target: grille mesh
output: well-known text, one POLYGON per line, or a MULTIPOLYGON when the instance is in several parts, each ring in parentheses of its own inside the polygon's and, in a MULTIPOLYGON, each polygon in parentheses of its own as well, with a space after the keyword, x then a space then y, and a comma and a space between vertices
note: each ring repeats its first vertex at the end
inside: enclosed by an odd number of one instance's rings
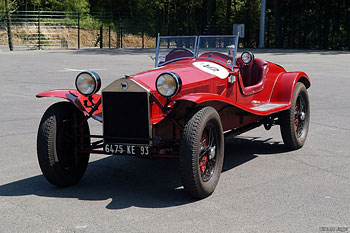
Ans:
MULTIPOLYGON (((103 106, 103 120, 104 136, 110 137, 127 138, 137 138, 135 139, 149 138, 149 119, 148 100, 147 93, 129 92, 105 92, 102 94, 103 106)), ((105 143, 117 143, 140 144, 147 144, 150 142, 146 140, 124 139, 115 139, 105 138, 105 143)))

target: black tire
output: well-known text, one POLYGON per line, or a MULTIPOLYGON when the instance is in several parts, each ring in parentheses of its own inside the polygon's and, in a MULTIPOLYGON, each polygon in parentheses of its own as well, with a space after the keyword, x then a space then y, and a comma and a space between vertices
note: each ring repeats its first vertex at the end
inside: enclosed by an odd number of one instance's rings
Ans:
POLYGON ((214 108, 210 107, 203 107, 203 108, 196 110, 187 122, 184 128, 180 146, 180 172, 183 185, 186 191, 196 198, 205 198, 213 193, 219 180, 222 169, 224 157, 224 139, 220 116, 214 108))
POLYGON ((301 148, 304 144, 306 140, 308 134, 310 118, 310 109, 309 98, 307 90, 304 84, 298 81, 294 90, 292 104, 290 109, 285 111, 280 114, 279 118, 281 134, 283 139, 284 144, 291 150, 295 150, 301 148))
POLYGON ((48 181, 54 185, 62 187, 70 186, 78 183, 84 174, 89 160, 89 153, 83 153, 78 151, 77 144, 90 144, 90 139, 88 138, 78 137, 77 134, 89 134, 89 127, 86 121, 81 128, 73 128, 74 122, 80 123, 85 115, 69 102, 60 102, 52 105, 47 109, 42 118, 39 126, 37 138, 37 152, 39 164, 43 174, 48 181))

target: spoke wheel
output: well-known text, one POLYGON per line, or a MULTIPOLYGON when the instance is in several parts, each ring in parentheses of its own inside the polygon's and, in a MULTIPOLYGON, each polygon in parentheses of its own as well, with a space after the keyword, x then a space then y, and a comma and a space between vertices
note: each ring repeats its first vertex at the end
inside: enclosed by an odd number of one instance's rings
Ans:
POLYGON ((294 92, 293 97, 292 104, 290 109, 281 113, 279 116, 279 118, 281 133, 284 143, 288 148, 293 150, 301 148, 304 144, 306 140, 308 132, 310 119, 310 111, 309 98, 307 90, 303 83, 298 82, 296 86, 294 92))
POLYGON ((180 147, 180 169, 182 182, 186 191, 196 198, 204 198, 212 194, 214 191, 218 182, 222 169, 224 154, 224 145, 223 132, 220 117, 214 108, 210 107, 204 107, 194 111, 185 126, 182 137, 180 147))
POLYGON ((205 182, 209 181, 213 174, 215 169, 216 163, 216 146, 217 148, 214 132, 214 130, 211 125, 209 125, 205 127, 201 140, 200 147, 201 147, 199 159, 199 167, 202 180, 205 182))
POLYGON ((294 118, 295 118, 295 131, 298 138, 300 138, 303 134, 306 122, 306 106, 305 99, 302 97, 304 96, 299 95, 296 102, 294 118))

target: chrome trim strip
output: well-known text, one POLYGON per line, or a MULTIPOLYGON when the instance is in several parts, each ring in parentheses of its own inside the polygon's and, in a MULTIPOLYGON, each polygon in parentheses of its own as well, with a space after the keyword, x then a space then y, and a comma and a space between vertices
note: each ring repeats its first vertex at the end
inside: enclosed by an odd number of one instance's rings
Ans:
POLYGON ((150 93, 150 90, 149 89, 145 87, 141 84, 135 80, 134 79, 130 79, 128 80, 132 81, 138 85, 142 88, 146 90, 147 93, 150 93))
POLYGON ((254 107, 250 108, 253 110, 260 111, 267 111, 271 110, 284 106, 288 105, 286 104, 273 104, 267 103, 269 104, 264 104, 254 107))

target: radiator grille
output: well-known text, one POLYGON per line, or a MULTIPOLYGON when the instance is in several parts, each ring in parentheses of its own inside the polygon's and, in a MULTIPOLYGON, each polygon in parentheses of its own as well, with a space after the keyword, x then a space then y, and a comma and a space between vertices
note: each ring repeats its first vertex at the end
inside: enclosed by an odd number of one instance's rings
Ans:
POLYGON ((129 138, 127 139, 117 139, 105 138, 105 143, 117 143, 140 144, 148 144, 149 140, 136 140, 150 137, 149 132, 149 107, 147 93, 131 92, 103 92, 102 96, 103 106, 103 122, 104 136, 108 137, 129 138))

